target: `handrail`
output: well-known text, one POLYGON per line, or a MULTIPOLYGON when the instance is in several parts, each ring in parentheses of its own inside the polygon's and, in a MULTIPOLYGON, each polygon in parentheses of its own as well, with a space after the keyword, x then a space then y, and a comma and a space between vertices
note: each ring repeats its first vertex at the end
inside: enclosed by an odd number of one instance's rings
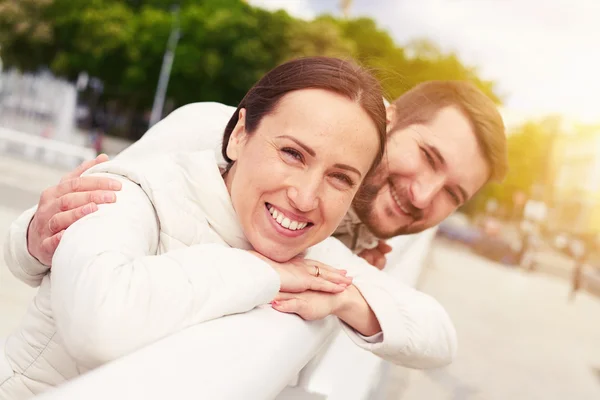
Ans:
POLYGON ((63 157, 71 157, 74 161, 73 166, 87 160, 95 158, 96 154, 94 149, 89 148, 35 135, 24 133, 10 128, 0 127, 0 148, 7 146, 2 142, 15 143, 19 144, 31 149, 42 149, 48 152, 54 153, 63 157))
MULTIPOLYGON (((389 365, 374 355, 357 348, 339 329, 339 322, 331 317, 322 321, 306 322, 295 316, 277 313, 267 305, 246 313, 225 317, 192 327, 79 377, 39 397, 42 400, 59 400, 82 399, 91 400, 143 398, 149 400, 166 398, 231 400, 244 399, 283 399, 288 397, 278 395, 316 355, 320 354, 335 339, 320 362, 300 375, 299 393, 289 398, 372 399, 374 386, 389 375, 389 365)), ((399 279, 412 286, 417 278, 435 231, 432 229, 417 235, 393 239, 391 243, 394 248, 389 258, 391 279, 399 279)))
POLYGON ((189 399, 234 400, 250 398, 255 399, 273 399, 293 380, 298 373, 319 351, 339 325, 336 319, 331 317, 320 321, 307 322, 294 315, 282 314, 265 305, 246 313, 229 316, 194 326, 164 339, 134 353, 105 365, 38 397, 41 400, 60 400, 79 399, 94 400, 139 398, 147 400, 171 398, 182 400, 189 399))

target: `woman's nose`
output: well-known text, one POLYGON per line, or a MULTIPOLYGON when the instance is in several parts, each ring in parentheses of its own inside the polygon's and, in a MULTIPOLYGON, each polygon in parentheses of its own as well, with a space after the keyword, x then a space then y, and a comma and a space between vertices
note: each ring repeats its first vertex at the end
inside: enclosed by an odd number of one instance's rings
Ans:
POLYGON ((290 186, 287 191, 287 194, 292 206, 298 210, 304 212, 308 212, 317 208, 319 204, 319 198, 320 184, 314 180, 309 180, 301 184, 295 184, 290 186))

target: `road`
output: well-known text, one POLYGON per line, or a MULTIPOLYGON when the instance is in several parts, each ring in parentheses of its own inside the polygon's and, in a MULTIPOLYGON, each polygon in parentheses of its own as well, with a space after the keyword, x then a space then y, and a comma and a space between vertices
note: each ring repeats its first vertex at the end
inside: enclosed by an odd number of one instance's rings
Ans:
POLYGON ((11 222, 18 217, 21 212, 37 203, 41 191, 50 185, 57 182, 65 171, 20 160, 0 155, 0 288, 0 337, 4 337, 18 325, 35 291, 13 277, 4 263, 4 241, 11 222))
POLYGON ((422 277, 421 290, 434 295, 446 308, 458 329, 459 349, 457 360, 450 367, 426 372, 415 371, 407 375, 398 370, 395 392, 389 399, 414 400, 553 400, 566 399, 589 400, 600 399, 600 298, 581 292, 572 303, 568 301, 569 286, 566 280, 544 274, 530 274, 482 259, 459 247, 437 240, 433 249, 429 265, 422 277))

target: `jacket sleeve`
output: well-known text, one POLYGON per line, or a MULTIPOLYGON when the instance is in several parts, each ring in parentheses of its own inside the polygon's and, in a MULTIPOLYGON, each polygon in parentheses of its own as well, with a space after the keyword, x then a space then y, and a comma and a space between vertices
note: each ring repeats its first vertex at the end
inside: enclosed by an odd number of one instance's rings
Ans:
POLYGON ((337 268, 345 268, 353 278, 353 283, 361 293, 376 316, 382 329, 382 333, 366 338, 342 322, 343 329, 358 346, 375 354, 390 362, 412 368, 436 368, 450 364, 455 356, 457 348, 456 330, 449 316, 441 305, 433 298, 406 285, 374 267, 361 258, 352 254, 350 250, 335 238, 328 238, 327 240, 312 248, 306 257, 319 261, 337 268))
POLYGON ((112 204, 100 205, 98 211, 83 218, 67 229, 54 255, 51 277, 52 293, 52 307, 58 330, 68 351, 82 366, 93 368, 194 324, 231 314, 244 312, 272 300, 279 289, 279 276, 269 265, 246 251, 215 244, 200 244, 156 255, 159 244, 159 223, 152 205, 143 190, 129 180, 115 176, 123 182, 122 190, 117 193, 118 201, 112 204))
POLYGON ((236 110, 236 108, 213 102, 200 102, 186 105, 175 110, 147 131, 142 138, 121 152, 116 159, 123 160, 130 160, 140 158, 145 158, 165 154, 188 151, 213 150, 218 160, 222 160, 220 149, 225 128, 229 120, 236 110))
POLYGON ((27 245, 27 233, 30 222, 38 208, 34 207, 22 213, 11 225, 5 241, 4 252, 4 259, 6 264, 13 275, 20 280, 32 287, 39 286, 44 276, 50 268, 41 263, 34 257, 29 252, 27 245))

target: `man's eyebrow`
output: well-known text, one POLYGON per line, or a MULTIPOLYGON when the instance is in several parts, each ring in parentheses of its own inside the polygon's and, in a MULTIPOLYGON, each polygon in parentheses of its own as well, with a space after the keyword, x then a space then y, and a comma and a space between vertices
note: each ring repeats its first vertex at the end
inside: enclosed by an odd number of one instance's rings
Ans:
POLYGON ((293 141, 301 147, 310 155, 313 157, 316 155, 315 151, 311 148, 297 139, 291 136, 287 135, 282 135, 277 137, 278 138, 285 138, 293 141))

